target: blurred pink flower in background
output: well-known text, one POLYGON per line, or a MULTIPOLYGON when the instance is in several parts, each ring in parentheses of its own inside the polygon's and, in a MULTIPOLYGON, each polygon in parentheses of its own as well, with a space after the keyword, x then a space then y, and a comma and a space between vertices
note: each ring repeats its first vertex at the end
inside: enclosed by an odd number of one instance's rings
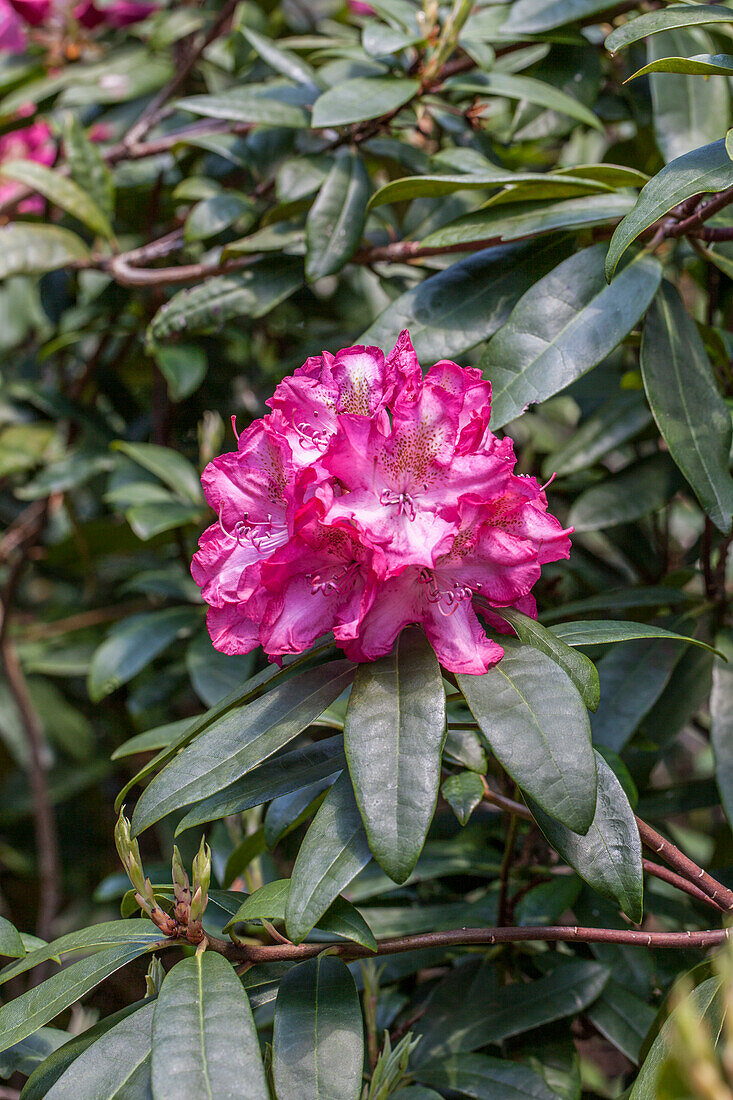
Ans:
POLYGON ((374 8, 368 3, 362 1, 364 0, 348 0, 348 5, 350 10, 353 14, 369 16, 374 14, 374 8))
MULTIPOLYGON (((49 127, 45 122, 39 121, 0 136, 0 164, 17 159, 28 159, 50 167, 56 157, 56 146, 49 127)), ((0 179, 0 203, 6 203, 25 190, 22 184, 0 179)), ((43 208, 43 199, 39 196, 32 196, 22 201, 18 206, 19 213, 40 213, 43 208)))
MULTIPOLYGON (((0 53, 18 53, 23 51, 27 43, 26 32, 27 27, 40 27, 57 17, 62 17, 67 7, 62 0, 0 0, 0 53)), ((134 0, 118 0, 105 6, 98 6, 91 0, 85 0, 75 6, 68 5, 71 14, 81 26, 91 30, 103 24, 113 28, 120 28, 144 19, 158 9, 158 4, 134 0)))
POLYGON ((544 564, 570 555, 569 532, 548 512, 546 494, 534 478, 516 475, 512 440, 497 438, 489 429, 491 389, 479 371, 441 360, 424 376, 406 331, 387 358, 379 348, 358 346, 312 358, 278 385, 269 403, 272 411, 239 435, 237 450, 209 463, 202 477, 206 497, 219 519, 202 534, 191 572, 209 606, 208 625, 215 647, 226 653, 245 653, 260 644, 273 659, 305 650, 329 630, 349 658, 358 661, 373 660, 389 652, 402 628, 415 622, 423 627, 443 666, 454 672, 481 673, 504 656, 501 645, 487 637, 480 616, 500 631, 509 629, 488 608, 512 606, 537 617, 531 592, 544 564))

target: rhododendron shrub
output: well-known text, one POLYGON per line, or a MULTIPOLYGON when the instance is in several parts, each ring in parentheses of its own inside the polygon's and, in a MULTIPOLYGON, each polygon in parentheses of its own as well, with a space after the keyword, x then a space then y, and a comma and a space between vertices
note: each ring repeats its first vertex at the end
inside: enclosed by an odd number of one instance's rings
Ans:
POLYGON ((516 457, 510 438, 498 439, 489 429, 491 387, 477 370, 441 360, 424 375, 406 331, 386 357, 379 348, 359 346, 311 358, 281 383, 268 403, 273 411, 238 436, 238 450, 211 461, 202 478, 207 499, 219 518, 202 536, 191 570, 209 606, 208 625, 215 647, 226 654, 247 653, 259 645, 274 659, 306 650, 321 635, 332 631, 337 643, 353 661, 369 661, 389 653, 400 630, 411 624, 422 625, 441 663, 451 672, 482 673, 504 656, 501 646, 487 637, 481 621, 490 606, 514 606, 537 617, 531 592, 543 564, 569 556, 569 534, 547 510, 547 496, 535 478, 515 474, 516 457))

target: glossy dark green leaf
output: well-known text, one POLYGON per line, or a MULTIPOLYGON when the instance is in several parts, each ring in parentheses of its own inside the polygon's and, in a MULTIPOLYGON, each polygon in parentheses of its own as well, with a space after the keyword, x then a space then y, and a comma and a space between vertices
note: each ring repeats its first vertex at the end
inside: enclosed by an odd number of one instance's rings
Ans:
POLYGON ((582 103, 571 95, 549 83, 526 76, 493 70, 487 73, 482 73, 477 77, 472 76, 459 78, 450 85, 453 91, 474 95, 482 95, 504 97, 524 101, 566 115, 596 129, 602 129, 602 124, 597 116, 582 103))
POLYGON ((241 231, 245 230, 254 220, 251 204, 244 197, 226 192, 200 201, 194 206, 186 220, 184 233, 187 242, 205 241, 221 233, 237 222, 245 222, 237 227, 241 231))
POLYGON ((508 320, 490 341, 479 366, 492 383, 492 429, 500 427, 521 414, 529 404, 544 400, 563 389, 606 357, 634 327, 654 297, 661 279, 661 266, 655 258, 641 253, 619 273, 610 286, 605 282, 603 264, 605 245, 598 244, 574 254, 533 286, 518 302, 508 320))
POLYGON ((348 707, 344 730, 344 745, 355 796, 365 826, 370 848, 376 860, 396 882, 405 882, 415 866, 433 816, 437 798, 446 721, 445 702, 440 666, 422 630, 409 627, 400 634, 390 655, 358 666, 348 707))
POLYGON ((0 173, 4 178, 25 186, 41 194, 54 205, 64 210, 90 229, 96 234, 109 239, 113 238, 113 231, 108 218, 87 191, 83 190, 77 183, 40 163, 30 160, 7 160, 2 165, 0 173))
POLYGON ((207 358, 205 350, 193 344, 178 344, 165 347, 154 347, 153 353, 160 369, 166 380, 171 399, 175 402, 181 401, 192 393, 196 391, 206 375, 207 365, 207 358))
POLYGON ((594 195, 541 202, 526 201, 497 206, 488 206, 463 216, 425 237, 420 243, 425 247, 445 247, 476 242, 508 241, 550 233, 561 230, 609 224, 625 217, 632 210, 633 198, 622 192, 611 195, 594 195))
POLYGON ((685 642, 713 652, 713 648, 701 640, 650 624, 612 620, 584 621, 562 623, 550 628, 551 632, 570 646, 603 645, 646 638, 672 639, 685 642))
MULTIPOLYGON (((727 80, 714 80, 699 81, 694 75, 655 72, 648 77, 652 100, 654 130, 657 144, 667 162, 715 141, 729 127, 730 99, 727 80)), ((652 62, 670 55, 690 55, 713 47, 712 38, 695 28, 674 30, 649 37, 647 44, 647 60, 652 62)))
POLYGON ((457 174, 430 174, 404 177, 390 182, 381 187, 370 199, 369 207, 373 208, 384 204, 424 197, 439 197, 466 190, 492 190, 510 185, 514 186, 523 183, 543 184, 554 177, 548 174, 534 173, 513 173, 498 169, 457 174))
POLYGON ((399 109, 416 95, 420 86, 417 80, 386 77, 365 78, 360 77, 338 83, 320 96, 314 103, 311 125, 315 128, 327 128, 349 124, 383 116, 399 109))
POLYGON ((83 1096, 93 1097, 97 1100, 146 1100, 150 1095, 150 1056, 152 1036, 152 1024, 155 1002, 151 1001, 137 1011, 125 1017, 83 1051, 57 1080, 46 1094, 47 1100, 76 1100, 83 1096))
POLYGON ((270 800, 303 788, 328 776, 335 775, 346 766, 342 737, 338 736, 293 750, 264 763, 244 777, 213 795, 195 804, 178 825, 177 832, 181 832, 190 827, 241 812, 270 800))
POLYGON ((0 916, 0 956, 12 958, 24 958, 27 953, 19 933, 12 923, 5 917, 0 916))
POLYGON ((156 314, 148 329, 149 337, 155 344, 186 333, 217 332, 227 322, 237 318, 257 318, 263 316, 293 293, 303 282, 302 262, 296 259, 285 257, 274 260, 261 260, 239 274, 215 276, 191 288, 177 292, 156 314))
POLYGON ((295 53, 281 47, 276 42, 245 25, 241 25, 240 31, 257 53, 271 68, 297 83, 312 85, 318 81, 313 69, 295 53))
POLYGON ((324 777, 293 792, 273 799, 266 811, 264 821, 264 836, 266 846, 271 852, 282 838, 309 819, 318 809, 326 792, 337 777, 332 775, 324 777))
POLYGON ((199 697, 206 706, 214 706, 248 679, 252 672, 253 662, 252 655, 228 655, 215 650, 207 631, 202 631, 191 640, 186 651, 186 667, 193 687, 199 697))
POLYGON ((467 824, 474 810, 480 803, 483 797, 484 791, 483 783, 480 776, 476 772, 467 770, 448 777, 441 786, 441 793, 446 802, 450 805, 461 825, 467 824))
POLYGON ((615 6, 610 0, 518 0, 512 6, 507 19, 502 25, 502 35, 513 35, 536 34, 580 20, 587 20, 615 6))
POLYGON ((653 1008, 637 995, 611 978, 606 985, 600 997, 587 1011, 588 1018, 601 1034, 605 1037, 634 1064, 638 1065, 641 1047, 643 1042, 653 1023, 655 1015, 653 1008))
POLYGON ((9 963, 0 970, 0 985, 49 960, 57 961, 78 953, 87 953, 109 947, 141 943, 150 946, 160 940, 160 931, 148 920, 116 920, 102 923, 67 934, 47 944, 41 942, 16 962, 9 963))
POLYGON ((302 963, 288 972, 280 984, 276 1003, 273 1042, 273 1075, 278 1100, 320 1100, 329 1096, 339 1100, 358 1100, 361 1090, 364 1049, 361 1007, 353 977, 342 960, 329 956, 321 956, 302 963))
POLYGON ((610 243, 605 265, 606 279, 611 280, 621 257, 632 242, 646 229, 675 206, 694 195, 723 190, 733 184, 733 163, 728 156, 725 146, 725 141, 721 139, 679 157, 668 164, 644 186, 633 209, 624 218, 615 231, 610 243))
POLYGON ((523 790, 530 794, 547 813, 575 831, 587 831, 593 819, 596 799, 596 773, 587 711, 577 690, 565 673, 553 660, 533 648, 504 639, 505 657, 483 676, 458 675, 459 685, 492 750, 502 765, 523 790))
POLYGON ((630 641, 625 645, 612 648, 597 664, 601 685, 601 703, 591 722, 594 741, 617 752, 621 751, 642 719, 663 691, 684 648, 683 644, 670 639, 653 639, 630 641), (644 669, 644 676, 639 675, 639 669, 644 669))
POLYGON ((634 923, 640 923, 643 916, 643 882, 641 842, 633 811, 618 778, 600 754, 596 753, 598 788, 595 816, 588 832, 583 836, 578 835, 551 818, 529 798, 528 804, 540 828, 548 841, 568 864, 591 886, 601 894, 616 902, 634 923))
POLYGON ((214 951, 205 951, 178 963, 166 975, 156 1002, 152 1030, 152 1084, 153 1100, 167 1100, 173 1095, 234 1100, 269 1100, 258 1039, 247 996, 231 964, 214 951))
POLYGON ((209 727, 165 767, 146 788, 136 806, 132 821, 133 832, 139 832, 172 811, 216 793, 246 774, 294 738, 316 719, 352 682, 354 667, 348 661, 337 661, 311 670, 276 687, 243 709, 238 708, 209 727))
MULTIPOLYGON (((376 941, 366 921, 351 902, 339 896, 318 921, 318 929, 331 935, 348 939, 367 947, 371 950, 376 950, 376 941)), ((271 882, 252 893, 241 905, 225 930, 226 931, 238 921, 248 921, 264 918, 270 920, 285 920, 291 880, 284 879, 271 882)))
POLYGON ((59 226, 16 222, 0 228, 0 280, 16 275, 37 274, 56 270, 88 257, 89 251, 83 240, 74 233, 59 226))
POLYGON ((477 1100, 557 1100, 556 1094, 551 1091, 540 1076, 531 1069, 513 1061, 482 1054, 463 1054, 446 1058, 440 1062, 427 1063, 416 1070, 417 1080, 477 1100))
POLYGON ((70 1038, 70 1033, 57 1028, 45 1026, 1 1053, 0 1054, 0 1078, 9 1079, 15 1072, 27 1075, 33 1073, 44 1061, 68 1042, 70 1038))
POLYGON ((182 499, 200 503, 203 498, 199 473, 193 465, 181 454, 172 448, 148 443, 134 443, 118 440, 113 445, 114 449, 122 453, 134 462, 153 474, 176 493, 182 499))
POLYGON ((728 76, 733 75, 733 56, 725 54, 714 55, 706 54, 700 54, 689 57, 665 56, 657 59, 637 70, 629 80, 645 75, 658 72, 691 75, 724 75, 728 76))
POLYGON ((4 1050, 23 1039, 54 1018, 117 970, 150 950, 150 943, 138 941, 105 948, 71 965, 0 1008, 0 1050, 4 1050))
POLYGON ((652 415, 642 394, 637 391, 618 391, 579 425, 562 448, 548 456, 543 466, 543 477, 550 477, 553 473, 563 476, 588 468, 615 448, 632 439, 652 422, 652 415))
POLYGON ((647 36, 678 28, 704 24, 733 23, 730 9, 720 5, 680 4, 645 13, 633 19, 628 20, 614 30, 605 40, 606 49, 614 53, 647 36))
POLYGON ((128 681, 149 664, 177 638, 190 632, 199 619, 196 609, 183 606, 130 616, 114 627, 107 638, 95 652, 90 667, 87 683, 89 694, 93 701, 98 701, 128 681))
POLYGON ((292 873, 286 913, 286 925, 290 936, 296 943, 305 938, 333 902, 372 858, 349 776, 345 771, 331 788, 315 817, 301 845, 292 873))
POLYGON ((713 371, 701 338, 676 289, 665 280, 651 307, 644 329, 641 353, 642 376, 652 413, 674 460, 695 492, 701 505, 719 529, 727 534, 733 515, 733 478, 730 472, 730 453, 733 436, 730 412, 718 390, 713 371))
POLYGON ((584 491, 576 500, 570 511, 568 522, 578 532, 600 530, 633 521, 662 508, 668 503, 682 484, 682 479, 674 463, 666 452, 659 452, 628 467, 584 491))
POLYGON ((408 328, 417 354, 426 360, 457 357, 496 331, 506 319, 517 300, 540 277, 555 266, 570 251, 566 246, 552 240, 530 244, 500 246, 477 253, 428 278, 396 299, 359 338, 359 343, 391 349, 403 329, 408 328))
POLYGON ((566 642, 558 630, 550 631, 537 621, 513 608, 494 608, 493 610, 510 624, 522 643, 532 646, 548 656, 563 669, 577 689, 586 706, 593 711, 597 709, 600 699, 600 688, 598 674, 592 661, 583 655, 575 653, 566 642))
POLYGON ((229 90, 225 94, 197 95, 187 97, 178 101, 176 105, 182 110, 205 117, 230 121, 258 124, 268 126, 292 128, 302 128, 308 126, 308 114, 302 107, 277 99, 263 91, 267 86, 259 86, 255 91, 255 86, 246 86, 229 90))
POLYGON ((713 671, 713 684, 710 698, 711 738, 715 759, 715 774, 723 806, 729 821, 733 818, 733 639, 727 631, 716 640, 728 659, 727 665, 720 660, 716 660, 713 671))
POLYGON ((340 149, 334 160, 333 164, 306 219, 306 277, 311 281, 338 272, 356 251, 360 243, 366 220, 366 206, 370 190, 369 175, 360 154, 348 149, 340 149))
MULTIPOLYGON (((675 1026, 674 1016, 680 1010, 677 1008, 665 1022, 647 1055, 631 1090, 629 1100, 658 1100, 659 1094, 657 1087, 658 1076, 674 1045, 679 1043, 679 1032, 675 1026)), ((688 1005, 694 1017, 704 1022, 709 1035, 711 1028, 713 1035, 719 1034, 723 1013, 723 998, 720 979, 712 976, 697 986, 688 998, 688 1005)))

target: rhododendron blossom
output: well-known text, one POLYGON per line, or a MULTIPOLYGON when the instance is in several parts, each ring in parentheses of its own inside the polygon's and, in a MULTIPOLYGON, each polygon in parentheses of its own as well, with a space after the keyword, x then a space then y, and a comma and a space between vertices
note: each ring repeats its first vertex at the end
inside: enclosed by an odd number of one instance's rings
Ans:
POLYGON ((89 31, 103 24, 117 29, 142 20, 158 9, 158 5, 140 0, 116 0, 101 7, 97 6, 93 0, 83 0, 79 3, 66 3, 62 0, 0 0, 0 53, 18 53, 23 51, 27 44, 25 31, 27 27, 49 26, 56 22, 61 28, 66 25, 70 17, 89 31))
POLYGON ((311 358, 278 386, 268 404, 272 411, 238 436, 238 451, 220 456, 208 465, 202 477, 206 498, 219 517, 203 534, 191 570, 209 607, 208 626, 215 647, 228 654, 245 653, 260 645, 275 660, 304 650, 329 631, 351 660, 368 661, 389 653, 399 632, 409 624, 421 624, 443 666, 453 672, 481 674, 503 657, 503 647, 487 636, 482 621, 503 632, 509 628, 490 608, 512 606, 536 617, 532 590, 545 563, 569 556, 569 532, 548 512, 546 494, 533 477, 516 475, 512 440, 494 436, 489 429, 491 389, 478 370, 441 360, 424 376, 406 331, 387 357, 376 347, 353 347, 311 358))
MULTIPOLYGON (((39 121, 0 136, 0 164, 17 159, 27 159, 48 166, 54 163, 56 155, 56 147, 49 125, 43 121, 39 121)), ((25 193, 25 186, 11 180, 1 180, 0 185, 0 203, 12 202, 17 195, 25 193)), ((43 209, 43 199, 35 194, 18 204, 18 210, 23 213, 40 213, 43 209)))

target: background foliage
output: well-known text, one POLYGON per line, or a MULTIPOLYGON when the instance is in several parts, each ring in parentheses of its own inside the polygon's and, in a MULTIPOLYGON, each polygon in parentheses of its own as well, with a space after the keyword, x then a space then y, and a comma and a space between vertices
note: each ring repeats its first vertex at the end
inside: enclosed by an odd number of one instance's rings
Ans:
POLYGON ((0 347, 0 562, 3 681, 0 685, 0 950, 4 956, 0 1067, 10 1097, 138 1098, 177 1095, 260 1098, 530 1098, 731 1096, 730 960, 707 960, 733 897, 733 676, 726 566, 733 509, 731 453, 733 260, 731 105, 733 10, 725 5, 549 0, 353 3, 172 4, 121 30, 87 29, 70 16, 31 30, 25 52, 0 58, 0 127, 21 140, 31 122, 47 123, 55 152, 49 166, 0 136, 0 347), (549 479, 552 510, 576 528, 570 561, 547 566, 537 592, 541 624, 506 613, 519 638, 488 676, 444 680, 421 635, 404 635, 391 658, 359 669, 347 719, 352 669, 327 644, 281 675, 259 656, 225 657, 213 651, 188 563, 207 515, 198 473, 253 416, 280 378, 312 354, 362 341, 388 349, 406 326, 424 364, 446 357, 481 368, 493 384, 492 428, 516 439, 521 471, 549 479), (395 831, 377 796, 399 764, 399 805, 417 807, 395 831), (398 669, 404 693, 383 710, 383 685, 398 669), (122 818, 114 847, 115 804, 127 802, 140 849, 122 818), (159 953, 165 919, 181 937, 159 953), (374 942, 417 936, 393 954, 374 942), (394 734, 403 722, 403 756, 394 760, 394 734), (218 950, 196 951, 201 927, 218 950))

